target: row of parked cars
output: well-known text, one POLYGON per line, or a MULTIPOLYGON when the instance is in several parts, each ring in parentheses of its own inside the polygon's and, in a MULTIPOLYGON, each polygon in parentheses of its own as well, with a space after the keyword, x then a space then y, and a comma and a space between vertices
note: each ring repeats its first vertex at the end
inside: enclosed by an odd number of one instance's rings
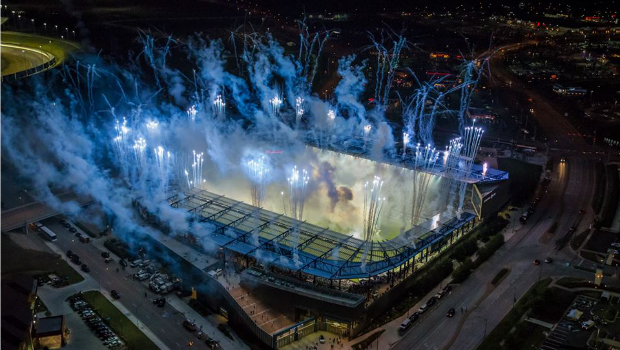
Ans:
POLYGON ((76 238, 78 238, 80 242, 84 243, 88 243, 91 241, 89 237, 80 232, 78 232, 76 228, 71 225, 71 223, 63 219, 60 223, 72 233, 74 233, 76 238))
MULTIPOLYGON (((404 320, 402 324, 400 325, 399 330, 401 333, 407 330, 418 318, 432 307, 438 300, 443 298, 449 294, 452 290, 452 286, 448 285, 443 288, 435 295, 431 297, 415 312, 410 316, 404 320)), ((451 308, 446 315, 449 317, 453 317, 455 313, 454 308, 451 308)))
POLYGON ((97 337, 102 340, 104 345, 111 349, 117 349, 123 347, 123 342, 87 302, 82 299, 81 292, 70 297, 68 300, 72 309, 77 312, 80 316, 97 337))
MULTIPOLYGON (((220 346, 219 342, 218 342, 201 331, 200 330, 197 334, 197 338, 201 340, 204 339, 207 346, 211 349, 218 349, 221 347, 220 346)), ((189 320, 184 320, 182 324, 184 328, 191 332, 194 332, 198 330, 198 329, 197 325, 193 322, 189 320)))
POLYGON ((90 273, 90 269, 86 264, 82 263, 82 262, 81 258, 70 250, 69 249, 66 253, 67 258, 68 258, 75 264, 80 266, 81 270, 88 273, 89 271, 90 273))

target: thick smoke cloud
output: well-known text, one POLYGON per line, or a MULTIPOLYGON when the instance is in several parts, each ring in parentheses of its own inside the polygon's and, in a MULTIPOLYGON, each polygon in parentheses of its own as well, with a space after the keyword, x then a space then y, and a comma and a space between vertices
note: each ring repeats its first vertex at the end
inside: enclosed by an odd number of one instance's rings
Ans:
MULTIPOLYGON (((248 152, 274 153, 270 182, 284 182, 308 141, 321 145, 347 145, 363 147, 370 157, 379 160, 395 154, 396 143, 391 128, 384 118, 384 105, 367 111, 360 100, 367 80, 364 75, 365 62, 350 56, 340 59, 338 73, 341 78, 332 101, 324 101, 310 92, 316 66, 303 51, 304 60, 291 56, 271 36, 243 38, 243 52, 233 50, 235 57, 230 56, 221 41, 194 37, 184 46, 169 38, 159 41, 147 35, 141 35, 143 51, 128 64, 121 64, 86 55, 62 69, 2 89, 2 153, 33 185, 36 197, 57 209, 75 216, 80 215, 81 209, 74 203, 62 203, 54 194, 69 190, 91 198, 101 205, 107 216, 114 219, 115 231, 128 241, 140 239, 140 233, 150 229, 138 219, 132 204, 134 198, 168 225, 174 234, 190 231, 206 235, 211 227, 193 222, 186 211, 170 207, 165 201, 175 190, 189 191, 218 177, 243 178, 248 176, 240 169, 248 152), (296 123, 295 102, 298 97, 304 99, 302 123, 296 123), (276 111, 270 101, 275 97, 283 98, 283 104, 276 111), (174 55, 187 58, 173 68, 170 58, 174 55), (232 73, 224 67, 231 62, 238 63, 238 73, 232 73), (221 114, 215 105, 218 95, 226 103, 221 114), (198 175, 195 152, 204 154, 198 175)), ((342 205, 343 212, 360 214, 350 205, 359 195, 359 184, 336 183, 333 176, 334 168, 328 163, 306 164, 310 172, 318 174, 308 187, 308 198, 325 197, 332 212, 342 205)), ((326 36, 319 39, 301 38, 322 48, 326 36)), ((311 46, 303 50, 317 50, 311 46)))

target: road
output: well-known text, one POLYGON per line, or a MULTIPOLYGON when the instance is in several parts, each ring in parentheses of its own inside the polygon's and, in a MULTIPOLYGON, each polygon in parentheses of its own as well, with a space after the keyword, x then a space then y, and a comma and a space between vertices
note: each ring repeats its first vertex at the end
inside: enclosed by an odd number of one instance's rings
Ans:
MULTIPOLYGON (((584 157, 573 157, 565 164, 558 164, 548 191, 541 200, 537 211, 528 223, 507 240, 506 244, 492 256, 490 260, 479 267, 463 284, 459 285, 447 299, 442 301, 433 312, 427 315, 406 334, 393 348, 413 350, 432 349, 475 349, 483 339, 486 331, 490 332, 503 318, 513 305, 514 298, 520 298, 538 279, 553 276, 571 276, 591 279, 593 274, 566 266, 575 258, 570 254, 563 251, 555 253, 555 240, 566 232, 577 218, 580 209, 589 207, 593 184, 593 171, 589 160, 584 157), (510 272, 496 288, 492 288, 489 281, 503 268, 509 268, 510 272), (557 217, 559 224, 555 238, 545 233, 557 217), (547 257, 554 257, 554 263, 537 266, 532 265, 534 259, 543 259, 547 257), (457 310, 457 315, 453 318, 446 318, 446 313, 451 306, 457 310), (467 314, 461 314, 461 308, 467 308, 467 314)), ((594 264, 586 261, 582 266, 594 266, 594 264)), ((614 283, 608 279, 604 283, 614 283)), ((587 225, 584 219, 583 225, 587 225)))
MULTIPOLYGON (((59 212, 41 201, 36 201, 17 207, 2 211, 1 216, 1 228, 2 232, 7 232, 24 226, 28 223, 42 220, 60 214, 59 212)), ((62 204, 68 208, 88 205, 94 201, 91 198, 80 196, 72 192, 69 192, 57 195, 58 204, 62 204)))
MULTIPOLYGON (((167 304, 163 309, 152 304, 152 298, 159 297, 146 289, 143 284, 132 279, 130 275, 137 270, 129 268, 125 271, 116 272, 116 268, 121 266, 117 263, 105 264, 101 256, 101 250, 92 243, 81 243, 65 228, 61 225, 58 219, 52 218, 42 222, 58 235, 55 245, 64 251, 73 250, 91 270, 88 274, 98 282, 100 291, 108 293, 112 290, 116 290, 121 294, 121 298, 115 302, 120 303, 136 317, 141 323, 147 327, 169 348, 175 350, 187 350, 189 342, 193 341, 192 349, 208 349, 204 341, 200 341, 196 338, 195 333, 190 333, 180 325, 186 317, 167 304), (148 291, 148 298, 144 298, 147 291, 148 291)), ((222 343, 222 348, 229 349, 238 348, 233 345, 225 346, 226 342, 235 344, 225 339, 222 343)), ((207 332, 209 336, 221 339, 224 335, 207 332)), ((169 294, 166 298, 177 298, 169 294)), ((77 268, 70 260, 68 263, 77 268)))

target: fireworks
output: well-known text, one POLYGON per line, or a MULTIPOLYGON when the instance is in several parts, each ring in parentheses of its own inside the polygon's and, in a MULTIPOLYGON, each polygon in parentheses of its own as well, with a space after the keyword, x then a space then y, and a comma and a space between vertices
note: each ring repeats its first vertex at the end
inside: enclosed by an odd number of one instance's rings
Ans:
POLYGON ((410 141, 410 136, 408 133, 404 132, 403 135, 403 142, 402 151, 403 159, 406 155, 406 150, 408 145, 410 141))
POLYGON ((472 126, 470 127, 466 127, 465 130, 463 152, 463 156, 465 159, 465 177, 469 174, 472 165, 477 153, 483 133, 483 129, 478 127, 478 128, 472 126))
POLYGON ((364 186, 364 198, 363 227, 363 238, 367 241, 372 241, 374 236, 379 232, 379 227, 383 206, 385 202, 385 197, 381 197, 381 190, 383 185, 383 181, 379 177, 375 176, 372 183, 370 185, 367 181, 364 186))
POLYGON ((195 105, 192 105, 187 111, 188 118, 192 121, 195 121, 195 119, 197 112, 195 105))
POLYGON ((271 100, 270 98, 269 103, 271 107, 271 111, 274 116, 278 116, 280 112, 280 108, 283 102, 280 97, 276 95, 271 100))
POLYGON ((428 186, 433 175, 428 171, 433 168, 439 156, 439 152, 432 148, 430 144, 423 148, 420 148, 420 144, 417 144, 415 152, 415 156, 413 178, 412 207, 410 220, 411 226, 415 226, 419 224, 421 220, 426 197, 428 190, 428 186))
POLYGON ((256 207, 262 207, 262 202, 265 196, 267 183, 267 177, 270 171, 268 161, 262 156, 256 160, 253 159, 248 161, 246 164, 246 168, 251 181, 251 193, 252 205, 256 207))
MULTIPOLYGON (((288 183, 288 200, 289 216, 298 220, 302 220, 307 191, 309 180, 309 175, 305 169, 300 172, 295 165, 291 172, 291 176, 287 179, 288 183)), ((286 213, 286 205, 284 210, 286 213)))
POLYGON ((226 105, 222 97, 222 95, 217 95, 213 103, 213 107, 214 115, 218 118, 220 119, 224 117, 225 113, 225 107, 226 105))
POLYGON ((327 114, 328 118, 332 121, 335 120, 336 115, 335 114, 334 110, 330 109, 327 114))
POLYGON ((151 120, 146 123, 146 126, 149 131, 153 130, 157 130, 159 126, 159 122, 156 120, 151 120))
POLYGON ((304 113, 303 105, 304 101, 304 99, 300 97, 297 97, 296 100, 295 108, 296 112, 296 128, 298 128, 302 117, 304 113))

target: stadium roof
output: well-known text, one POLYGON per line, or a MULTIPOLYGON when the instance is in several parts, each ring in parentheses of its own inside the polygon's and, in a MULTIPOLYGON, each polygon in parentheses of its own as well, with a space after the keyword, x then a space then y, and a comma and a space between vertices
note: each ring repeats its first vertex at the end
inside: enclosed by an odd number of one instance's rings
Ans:
MULTIPOLYGON (((448 173, 442 161, 437 161, 435 165, 426 170, 422 170, 438 176, 453 178, 457 180, 469 183, 484 183, 508 180, 509 176, 507 172, 496 169, 488 168, 483 176, 483 166, 476 164, 472 164, 469 173, 465 175, 465 171, 461 169, 453 169, 448 173)), ((327 149, 346 154, 371 160, 375 160, 368 154, 369 149, 361 138, 352 138, 341 141, 324 144, 318 142, 308 136, 307 142, 310 146, 320 149, 327 149)), ((415 157, 411 149, 403 158, 402 155, 385 155, 381 162, 409 169, 416 169, 415 162, 415 157)))
POLYGON ((383 241, 366 241, 339 233, 260 208, 203 190, 194 189, 191 193, 174 195, 167 200, 171 206, 189 211, 198 221, 213 224, 216 228, 206 235, 197 238, 210 241, 225 249, 263 261, 268 261, 282 268, 303 272, 327 279, 343 279, 366 278, 380 274, 399 266, 475 218, 474 214, 465 212, 460 219, 454 217, 438 229, 432 230, 421 236, 414 244, 397 238, 383 241))

